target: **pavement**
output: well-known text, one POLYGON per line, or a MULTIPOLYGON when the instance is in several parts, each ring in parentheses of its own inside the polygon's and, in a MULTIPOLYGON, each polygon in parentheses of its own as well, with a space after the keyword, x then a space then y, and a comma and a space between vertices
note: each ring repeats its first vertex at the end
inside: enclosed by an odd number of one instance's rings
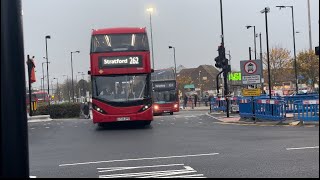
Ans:
POLYGON ((255 121, 250 118, 245 118, 247 119, 241 118, 239 114, 233 114, 231 113, 229 118, 226 117, 226 113, 220 112, 215 112, 209 113, 208 111, 207 115, 212 117, 216 119, 221 122, 225 123, 229 123, 245 125, 254 125, 261 126, 259 125, 266 126, 302 126, 300 125, 309 126, 319 126, 319 121, 303 121, 302 125, 301 122, 293 118, 293 117, 290 113, 288 117, 282 121, 275 121, 261 120, 259 119, 255 121))
POLYGON ((210 107, 208 106, 199 106, 201 107, 198 106, 196 107, 191 108, 193 107, 186 107, 185 109, 181 108, 180 107, 180 111, 210 111, 210 107))

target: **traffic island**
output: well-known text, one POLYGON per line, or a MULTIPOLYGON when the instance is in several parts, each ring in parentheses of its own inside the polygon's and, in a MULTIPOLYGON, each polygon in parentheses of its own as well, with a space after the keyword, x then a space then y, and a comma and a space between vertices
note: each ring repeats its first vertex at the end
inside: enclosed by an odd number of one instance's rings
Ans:
POLYGON ((233 114, 228 118, 227 118, 225 113, 221 113, 215 112, 213 113, 207 113, 207 115, 214 118, 222 123, 227 124, 249 125, 264 126, 319 126, 319 121, 305 121, 301 123, 301 122, 296 120, 292 118, 288 118, 281 121, 273 121, 262 119, 258 119, 254 120, 251 118, 241 118, 239 114, 233 114))
POLYGON ((50 118, 50 115, 44 115, 30 116, 28 114, 28 122, 40 122, 51 121, 54 120, 50 118))

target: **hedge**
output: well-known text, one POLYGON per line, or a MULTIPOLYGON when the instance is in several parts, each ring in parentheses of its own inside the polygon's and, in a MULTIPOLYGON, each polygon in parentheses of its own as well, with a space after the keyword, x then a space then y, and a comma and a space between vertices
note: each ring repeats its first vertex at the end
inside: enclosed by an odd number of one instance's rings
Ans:
POLYGON ((51 104, 50 107, 50 112, 48 112, 48 105, 38 107, 36 111, 32 112, 34 116, 39 115, 51 115, 49 116, 53 119, 70 118, 79 118, 80 114, 80 103, 64 103, 62 104, 51 104))

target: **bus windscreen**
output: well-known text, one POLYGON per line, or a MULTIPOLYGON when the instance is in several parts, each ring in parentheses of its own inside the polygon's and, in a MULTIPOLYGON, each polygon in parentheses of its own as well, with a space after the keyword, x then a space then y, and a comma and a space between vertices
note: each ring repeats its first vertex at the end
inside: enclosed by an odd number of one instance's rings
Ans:
POLYGON ((147 36, 146 34, 141 33, 139 34, 114 34, 100 35, 96 35, 92 36, 91 53, 114 52, 118 52, 139 51, 149 51, 149 46, 147 36))

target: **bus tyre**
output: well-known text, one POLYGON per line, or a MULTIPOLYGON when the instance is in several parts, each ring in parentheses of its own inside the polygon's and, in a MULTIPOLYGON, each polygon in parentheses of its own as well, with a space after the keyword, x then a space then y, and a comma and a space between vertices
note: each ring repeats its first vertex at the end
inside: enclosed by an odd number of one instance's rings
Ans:
POLYGON ((104 127, 106 125, 103 123, 97 123, 98 125, 98 127, 104 127))
POLYGON ((170 111, 170 115, 173 115, 175 113, 171 112, 170 111))
POLYGON ((146 126, 150 125, 152 121, 144 121, 144 125, 146 126))

